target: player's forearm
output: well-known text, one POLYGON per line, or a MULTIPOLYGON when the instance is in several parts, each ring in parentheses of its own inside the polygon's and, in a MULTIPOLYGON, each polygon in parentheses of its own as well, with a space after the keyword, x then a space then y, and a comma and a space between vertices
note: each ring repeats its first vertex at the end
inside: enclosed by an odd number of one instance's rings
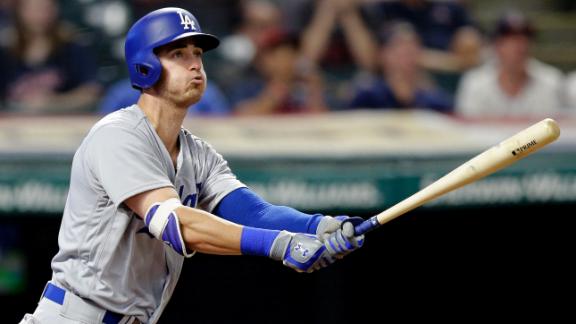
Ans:
POLYGON ((281 232, 277 230, 270 230, 238 225, 201 210, 187 207, 180 207, 176 212, 184 217, 180 217, 180 225, 184 241, 188 249, 209 254, 234 255, 244 254, 270 257, 274 257, 275 253, 271 252, 274 242, 281 232))
POLYGON ((241 255, 241 246, 240 246, 242 230, 242 226, 233 223, 215 216, 207 212, 198 209, 186 207, 181 207, 176 210, 180 219, 180 223, 183 239, 188 249, 204 253, 212 254, 241 255))
POLYGON ((223 198, 213 212, 220 217, 235 223, 260 228, 278 230, 286 230, 292 232, 308 233, 315 234, 323 215, 319 214, 307 214, 290 207, 274 205, 268 202, 251 190, 247 188, 239 188, 230 193, 223 198))

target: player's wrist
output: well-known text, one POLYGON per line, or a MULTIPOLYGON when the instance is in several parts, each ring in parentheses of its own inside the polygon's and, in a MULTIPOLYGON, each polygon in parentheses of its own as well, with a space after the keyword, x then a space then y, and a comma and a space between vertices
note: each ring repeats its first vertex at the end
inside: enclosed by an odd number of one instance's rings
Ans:
POLYGON ((241 241, 240 247, 242 255, 270 256, 273 244, 279 235, 281 231, 256 228, 252 227, 244 226, 242 230, 241 241))
POLYGON ((312 214, 307 223, 307 228, 306 233, 315 235, 317 232, 321 223, 323 222, 324 218, 331 217, 320 214, 312 214))
POLYGON ((294 234, 287 231, 281 231, 278 235, 274 240, 269 253, 269 257, 275 260, 280 261, 284 260, 291 241, 294 236, 294 234))

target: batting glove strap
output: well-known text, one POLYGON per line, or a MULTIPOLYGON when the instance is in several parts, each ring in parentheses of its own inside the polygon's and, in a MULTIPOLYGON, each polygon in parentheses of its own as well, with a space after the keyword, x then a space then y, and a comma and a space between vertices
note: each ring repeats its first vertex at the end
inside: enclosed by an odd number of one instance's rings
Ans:
POLYGON ((284 258, 288 249, 291 240, 294 234, 286 231, 281 231, 275 239, 272 244, 270 251, 269 257, 273 259, 281 262, 284 258))

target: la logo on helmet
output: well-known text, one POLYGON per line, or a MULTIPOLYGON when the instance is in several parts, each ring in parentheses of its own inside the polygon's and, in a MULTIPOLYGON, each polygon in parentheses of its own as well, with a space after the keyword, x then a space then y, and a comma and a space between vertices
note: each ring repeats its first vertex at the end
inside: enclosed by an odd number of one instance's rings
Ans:
POLYGON ((195 22, 187 15, 182 11, 178 11, 179 16, 181 21, 180 24, 183 25, 185 30, 192 29, 192 30, 196 30, 195 22))

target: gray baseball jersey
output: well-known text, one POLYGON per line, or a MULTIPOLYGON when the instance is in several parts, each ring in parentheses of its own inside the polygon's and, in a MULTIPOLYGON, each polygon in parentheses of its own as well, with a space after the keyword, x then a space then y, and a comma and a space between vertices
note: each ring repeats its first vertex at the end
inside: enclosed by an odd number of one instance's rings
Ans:
POLYGON ((107 115, 92 128, 78 149, 73 159, 70 187, 58 239, 59 251, 52 261, 53 281, 79 296, 89 299, 105 309, 121 314, 138 316, 141 321, 153 323, 157 321, 173 292, 181 271, 184 258, 169 247, 149 234, 143 221, 122 203, 126 199, 139 193, 162 187, 175 187, 184 205, 211 211, 225 195, 244 185, 233 175, 224 159, 210 145, 182 129, 179 136, 180 148, 176 171, 167 150, 143 112, 135 105, 107 115))

